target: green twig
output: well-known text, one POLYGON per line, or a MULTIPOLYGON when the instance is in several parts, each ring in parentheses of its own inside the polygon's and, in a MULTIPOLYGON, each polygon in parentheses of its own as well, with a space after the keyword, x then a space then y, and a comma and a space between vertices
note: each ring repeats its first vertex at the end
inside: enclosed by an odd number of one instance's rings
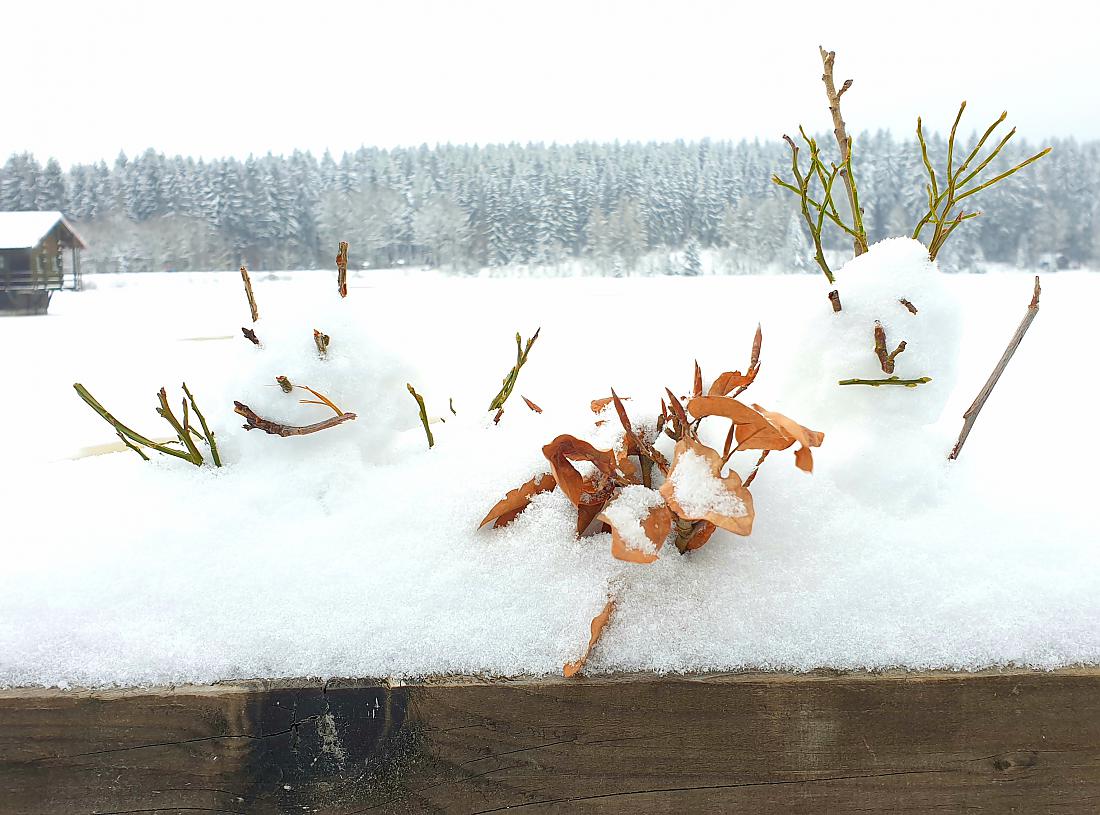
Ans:
POLYGON ((116 431, 117 435, 126 447, 132 450, 140 456, 145 461, 150 461, 150 458, 143 452, 141 448, 134 444, 120 431, 116 431))
POLYGON ((1015 127, 968 173, 964 176, 992 134, 1007 117, 1006 111, 989 126, 963 162, 955 169, 954 162, 957 129, 966 107, 965 100, 960 107, 949 134, 945 186, 941 189, 934 169, 929 158, 921 117, 917 122, 917 136, 921 149, 922 160, 929 179, 926 189, 928 194, 928 208, 915 227, 911 237, 918 240, 925 226, 933 226, 933 235, 928 245, 930 258, 934 260, 950 236, 962 222, 981 215, 980 211, 968 212, 956 208, 960 202, 994 185, 1048 154, 1052 148, 1047 148, 994 177, 975 186, 967 188, 1004 148, 1016 133, 1015 127))
POLYGON ((884 385, 898 385, 910 388, 933 381, 930 377, 923 377, 916 379, 901 379, 895 375, 885 379, 848 379, 839 381, 838 385, 867 385, 876 387, 884 385))
POLYGON ((190 434, 184 428, 174 414, 168 404, 166 390, 162 387, 158 393, 160 404, 156 412, 172 426, 181 442, 188 452, 188 459, 198 467, 203 463, 203 458, 190 434))
POLYGON ((419 416, 423 426, 427 438, 429 450, 434 446, 434 438, 430 429, 424 401, 421 395, 419 395, 411 384, 407 384, 408 390, 417 403, 419 411, 419 416))
POLYGON ((805 176, 801 169, 799 159, 799 147, 788 135, 782 136, 791 151, 791 171, 797 185, 788 184, 777 176, 773 176, 773 182, 782 187, 793 191, 799 196, 801 213, 813 240, 815 253, 814 258, 830 284, 835 284, 835 278, 825 258, 821 241, 821 227, 824 216, 835 218, 835 206, 830 211, 831 182, 826 182, 824 173, 819 161, 816 143, 799 128, 809 147, 811 154, 810 167, 805 176), (820 204, 810 198, 810 187, 816 177, 821 181, 823 189, 822 201, 820 204), (816 220, 811 214, 811 206, 817 210, 819 216, 816 220))
POLYGON ((527 361, 530 350, 539 336, 541 329, 540 327, 531 338, 523 346, 521 335, 517 332, 515 337, 517 349, 517 359, 516 363, 503 380, 502 388, 492 401, 488 409, 490 411, 502 411, 505 403, 511 394, 517 381, 520 370, 527 361))
POLYGON ((192 408, 199 421, 206 441, 210 449, 212 458, 216 467, 221 467, 222 465, 214 434, 210 429, 193 396, 184 381, 182 388, 192 408))
POLYGON ((82 400, 114 428, 117 434, 136 443, 155 450, 161 453, 186 460, 192 461, 191 456, 181 451, 172 449, 163 444, 155 442, 140 434, 123 424, 110 413, 79 383, 74 383, 73 387, 82 400))

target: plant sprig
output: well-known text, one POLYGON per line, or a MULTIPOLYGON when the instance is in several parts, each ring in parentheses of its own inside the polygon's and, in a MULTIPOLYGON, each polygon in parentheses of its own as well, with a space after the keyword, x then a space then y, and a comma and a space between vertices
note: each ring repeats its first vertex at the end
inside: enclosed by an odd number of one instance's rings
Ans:
POLYGON ((166 390, 162 388, 158 393, 157 413, 170 424, 179 440, 165 443, 156 442, 136 432, 118 420, 80 383, 74 383, 74 389, 83 401, 115 429, 116 433, 127 447, 137 453, 144 460, 149 460, 141 448, 146 447, 166 455, 184 460, 197 466, 202 466, 204 459, 193 438, 204 440, 208 446, 215 466, 222 466, 215 438, 185 382, 182 386, 185 396, 182 402, 182 420, 175 415, 168 403, 166 390), (190 411, 194 412, 200 423, 202 435, 190 425, 190 411), (179 443, 183 449, 175 449, 167 445, 179 443))
POLYGON ((918 222, 912 234, 913 239, 919 239, 925 227, 934 226, 934 232, 928 244, 930 258, 934 260, 947 240, 959 225, 982 214, 979 210, 967 211, 958 205, 964 200, 994 185, 1050 153, 1052 148, 1048 147, 1007 170, 977 184, 978 177, 1001 152, 1017 132, 1013 127, 984 158, 971 168, 992 134, 1007 119, 1007 111, 1003 112, 985 131, 974 147, 958 167, 954 166, 957 128, 967 105, 963 100, 953 123, 948 140, 948 150, 946 170, 943 177, 938 178, 929 156, 921 118, 917 119, 917 136, 928 181, 926 185, 928 209, 918 222), (941 190, 940 181, 947 181, 941 190))
POLYGON ((521 336, 517 331, 515 338, 517 349, 517 360, 515 364, 503 380, 501 389, 492 401, 488 409, 490 412, 497 411, 494 422, 498 422, 503 412, 504 405, 514 389, 520 370, 527 361, 530 352, 539 335, 541 327, 527 341, 524 347, 521 336))
POLYGON ((774 184, 799 196, 802 214, 813 240, 816 261, 831 285, 835 283, 835 276, 825 259, 821 238, 826 219, 851 237, 856 243, 866 244, 866 239, 861 220, 855 220, 851 226, 843 220, 837 208, 833 195, 833 189, 836 178, 846 173, 858 205, 858 193, 852 168, 852 152, 850 146, 841 165, 833 163, 826 165, 822 158, 818 144, 800 125, 799 132, 809 151, 809 167, 804 173, 800 163, 800 148, 790 136, 782 136, 791 151, 791 164, 794 183, 788 182, 776 174, 771 178, 774 184), (815 187, 820 187, 820 201, 815 198, 815 187))

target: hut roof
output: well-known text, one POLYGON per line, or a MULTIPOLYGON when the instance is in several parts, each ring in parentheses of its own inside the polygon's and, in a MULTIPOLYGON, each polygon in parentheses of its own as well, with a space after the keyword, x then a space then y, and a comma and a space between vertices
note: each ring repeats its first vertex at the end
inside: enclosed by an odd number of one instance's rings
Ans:
POLYGON ((35 247, 59 222, 71 237, 71 241, 79 248, 86 248, 86 243, 59 211, 0 211, 0 249, 29 249, 35 247))

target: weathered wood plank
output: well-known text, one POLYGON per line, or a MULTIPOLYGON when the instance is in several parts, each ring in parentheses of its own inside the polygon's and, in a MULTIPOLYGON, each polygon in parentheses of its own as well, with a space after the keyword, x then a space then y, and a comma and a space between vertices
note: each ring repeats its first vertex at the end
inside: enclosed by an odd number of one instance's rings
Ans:
POLYGON ((737 674, 684 677, 629 676, 568 681, 554 678, 495 682, 456 679, 395 687, 368 681, 247 682, 206 687, 102 692, 0 690, 0 814, 158 812, 398 814, 520 812, 621 813, 745 812, 750 813, 962 812, 1085 813, 1100 811, 1100 669, 1073 669, 1047 673, 1020 671, 978 674, 737 674))

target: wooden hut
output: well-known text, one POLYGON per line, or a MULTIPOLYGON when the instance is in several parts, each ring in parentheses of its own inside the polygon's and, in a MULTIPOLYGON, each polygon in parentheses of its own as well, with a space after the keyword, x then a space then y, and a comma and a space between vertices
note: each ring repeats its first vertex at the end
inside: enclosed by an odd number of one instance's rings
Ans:
POLYGON ((66 288, 76 290, 80 288, 79 251, 87 246, 61 212, 55 211, 0 212, 0 312, 31 314, 45 314, 52 293, 66 288))

